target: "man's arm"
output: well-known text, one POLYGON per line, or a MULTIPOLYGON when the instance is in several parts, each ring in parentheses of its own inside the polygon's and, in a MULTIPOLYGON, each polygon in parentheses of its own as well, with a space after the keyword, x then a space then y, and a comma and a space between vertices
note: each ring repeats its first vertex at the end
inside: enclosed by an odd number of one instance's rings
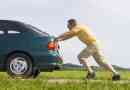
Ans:
POLYGON ((80 30, 80 28, 76 28, 78 27, 74 28, 73 29, 69 31, 64 33, 58 37, 57 36, 56 41, 63 41, 71 38, 76 35, 77 35, 80 30))
POLYGON ((64 33, 55 39, 58 41, 63 41, 73 37, 74 35, 75 37, 75 32, 71 31, 69 31, 64 33))

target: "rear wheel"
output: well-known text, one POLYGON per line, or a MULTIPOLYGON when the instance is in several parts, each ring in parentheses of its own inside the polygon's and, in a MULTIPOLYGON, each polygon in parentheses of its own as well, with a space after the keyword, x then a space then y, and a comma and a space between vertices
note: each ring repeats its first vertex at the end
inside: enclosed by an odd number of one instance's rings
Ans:
POLYGON ((32 76, 33 66, 31 58, 27 55, 22 53, 17 53, 10 55, 8 59, 7 60, 7 64, 6 62, 7 67, 6 65, 7 71, 7 72, 11 77, 16 78, 28 78, 32 76))

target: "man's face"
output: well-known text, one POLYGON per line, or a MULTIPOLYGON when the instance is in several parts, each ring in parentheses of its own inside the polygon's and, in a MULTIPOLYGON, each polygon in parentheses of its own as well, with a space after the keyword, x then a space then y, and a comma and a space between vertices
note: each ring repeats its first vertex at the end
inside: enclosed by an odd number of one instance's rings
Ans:
POLYGON ((67 28, 68 26, 69 31, 70 30, 76 25, 68 23, 67 28))
POLYGON ((68 25, 67 26, 70 31, 72 29, 72 25, 68 23, 68 25))

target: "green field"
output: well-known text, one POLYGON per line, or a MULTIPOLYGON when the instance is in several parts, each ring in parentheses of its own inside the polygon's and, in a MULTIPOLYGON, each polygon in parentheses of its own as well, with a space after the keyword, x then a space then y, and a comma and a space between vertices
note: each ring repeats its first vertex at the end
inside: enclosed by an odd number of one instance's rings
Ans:
POLYGON ((111 73, 107 71, 98 71, 97 74, 96 79, 93 81, 88 81, 84 80, 85 73, 86 72, 81 70, 77 71, 75 70, 71 71, 68 70, 64 71, 60 71, 48 72, 42 73, 35 79, 28 79, 24 80, 20 79, 13 79, 9 77, 6 73, 1 72, 0 75, 0 90, 99 90, 129 90, 130 88, 130 82, 127 81, 130 80, 130 72, 128 71, 120 71, 121 77, 121 81, 119 82, 120 81, 115 82, 111 81, 111 73), (55 80, 59 80, 62 79, 68 81, 69 82, 55 82, 55 81, 55 80), (48 82, 50 81, 48 80, 53 80, 54 82, 48 82), (76 81, 77 79, 78 81, 78 82, 76 81), (97 81, 100 80, 102 81, 97 81), (124 82, 121 82, 122 81, 124 82), (128 82, 125 82, 126 81, 128 82))

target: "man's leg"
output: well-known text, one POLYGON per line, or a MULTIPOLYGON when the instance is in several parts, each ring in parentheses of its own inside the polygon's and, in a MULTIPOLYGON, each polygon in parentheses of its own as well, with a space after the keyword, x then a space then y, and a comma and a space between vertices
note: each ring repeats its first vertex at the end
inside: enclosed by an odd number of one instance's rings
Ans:
POLYGON ((93 71, 91 67, 87 61, 86 59, 88 58, 79 58, 80 62, 80 64, 84 64, 83 65, 86 69, 88 72, 89 73, 93 73, 93 71))
POLYGON ((88 48, 85 48, 78 56, 78 58, 80 62, 80 64, 84 64, 83 65, 86 69, 88 72, 87 77, 88 79, 93 78, 94 78, 95 74, 94 76, 94 72, 91 67, 87 61, 87 60, 91 55, 91 53, 90 53, 88 48))
POLYGON ((102 66, 107 69, 113 73, 113 78, 111 79, 115 80, 113 79, 118 80, 120 79, 120 77, 118 73, 113 67, 112 65, 107 62, 106 61, 104 56, 101 51, 97 50, 93 55, 94 58, 99 65, 102 66))
POLYGON ((93 56, 97 63, 101 66, 102 66, 112 72, 114 73, 112 74, 118 74, 118 72, 116 72, 116 71, 111 64, 110 64, 106 61, 104 56, 102 55, 104 54, 102 54, 98 51, 94 53, 93 56))

